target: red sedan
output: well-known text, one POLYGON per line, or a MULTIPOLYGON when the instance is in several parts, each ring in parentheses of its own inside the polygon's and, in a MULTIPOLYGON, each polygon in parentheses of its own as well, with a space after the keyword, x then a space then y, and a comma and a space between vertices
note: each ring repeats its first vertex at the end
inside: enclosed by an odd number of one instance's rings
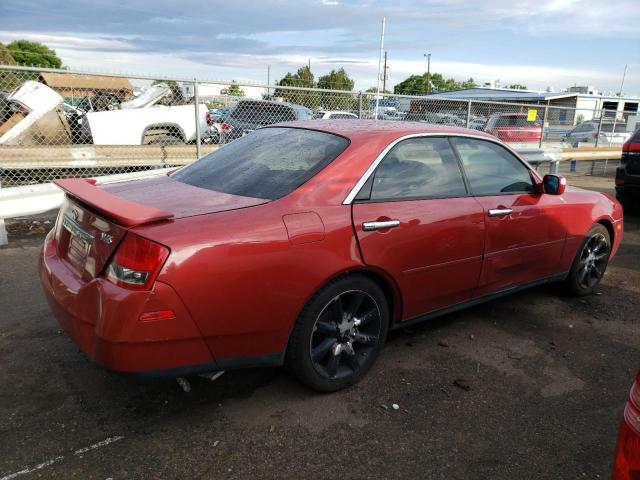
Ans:
POLYGON ((140 374, 176 376, 244 367, 288 365, 300 380, 316 390, 333 391, 355 382, 365 374, 378 355, 388 331, 544 282, 563 281, 575 294, 588 294, 595 288, 620 243, 623 230, 622 207, 608 195, 567 187, 564 178, 549 174, 542 179, 523 159, 494 137, 477 131, 413 123, 351 120, 294 122, 259 129, 190 165, 158 178, 102 186, 80 179, 56 181, 67 194, 54 229, 46 238, 40 272, 48 301, 61 326, 89 357, 110 370, 140 374))

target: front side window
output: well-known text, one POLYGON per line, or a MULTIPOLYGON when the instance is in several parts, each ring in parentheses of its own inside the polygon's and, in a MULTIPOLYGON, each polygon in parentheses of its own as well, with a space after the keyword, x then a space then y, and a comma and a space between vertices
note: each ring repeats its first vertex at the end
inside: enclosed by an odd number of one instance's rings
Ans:
MULTIPOLYGON (((463 196, 467 194, 460 168, 453 151, 447 138, 419 138, 404 140, 397 145, 387 154, 374 173, 371 182, 367 182, 371 188, 369 200, 374 201, 437 197, 463 196)), ((358 198, 363 199, 359 194, 358 198)))
POLYGON ((536 191, 528 168, 517 158, 503 147, 493 142, 467 138, 454 138, 452 140, 460 157, 473 194, 478 195, 496 195, 521 192, 532 193, 536 191))
POLYGON ((336 135, 323 132, 293 128, 262 128, 228 144, 197 161, 175 172, 171 178, 198 187, 235 195, 273 200, 288 194, 310 179, 324 168, 346 149, 349 143, 347 139, 336 135))

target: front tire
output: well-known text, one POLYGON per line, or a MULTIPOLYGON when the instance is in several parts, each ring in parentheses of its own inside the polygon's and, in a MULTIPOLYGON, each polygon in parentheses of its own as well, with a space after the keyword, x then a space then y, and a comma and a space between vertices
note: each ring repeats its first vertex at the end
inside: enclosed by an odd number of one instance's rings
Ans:
POLYGON ((307 304, 298 318, 288 345, 286 362, 289 369, 305 385, 319 392, 330 392, 339 390, 355 383, 363 377, 374 363, 386 339, 389 322, 389 305, 384 293, 378 284, 363 275, 349 275, 332 281, 319 291, 307 304))
POLYGON ((587 233, 577 253, 566 281, 566 285, 569 291, 575 295, 582 296, 592 293, 601 280, 607 267, 611 250, 611 239, 608 231, 602 224, 594 224, 587 233))

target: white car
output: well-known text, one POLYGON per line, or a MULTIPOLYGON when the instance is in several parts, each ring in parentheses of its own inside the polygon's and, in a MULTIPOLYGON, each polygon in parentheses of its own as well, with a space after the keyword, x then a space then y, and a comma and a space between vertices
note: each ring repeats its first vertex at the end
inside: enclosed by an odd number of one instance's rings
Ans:
MULTIPOLYGON (((594 144, 598 136, 599 120, 587 121, 580 124, 562 138, 562 142, 567 143, 576 149, 581 143, 594 144)), ((615 124, 615 132, 614 130, 614 122, 611 121, 601 124, 598 145, 620 145, 626 142, 630 137, 632 133, 627 131, 626 124, 622 121, 615 124)))
POLYGON ((343 111, 314 111, 312 119, 356 119, 359 117, 351 112, 343 111))

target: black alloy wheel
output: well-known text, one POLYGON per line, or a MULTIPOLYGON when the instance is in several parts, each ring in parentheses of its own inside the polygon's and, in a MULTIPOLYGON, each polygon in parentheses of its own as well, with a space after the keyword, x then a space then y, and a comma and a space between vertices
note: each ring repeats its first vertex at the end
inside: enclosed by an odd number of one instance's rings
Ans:
POLYGON ((295 325, 289 341, 286 358, 286 365, 302 383, 317 391, 328 392, 339 390, 360 380, 374 363, 386 339, 390 317, 388 300, 380 285, 371 279, 361 274, 349 274, 330 282, 312 297, 302 311, 295 325))

